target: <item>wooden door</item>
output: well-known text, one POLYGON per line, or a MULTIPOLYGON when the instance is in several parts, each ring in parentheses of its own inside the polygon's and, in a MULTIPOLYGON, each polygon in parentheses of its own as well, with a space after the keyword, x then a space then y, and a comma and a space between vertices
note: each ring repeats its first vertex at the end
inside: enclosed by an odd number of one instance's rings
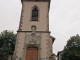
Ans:
POLYGON ((28 48, 26 52, 26 60, 38 60, 38 49, 36 48, 28 48))

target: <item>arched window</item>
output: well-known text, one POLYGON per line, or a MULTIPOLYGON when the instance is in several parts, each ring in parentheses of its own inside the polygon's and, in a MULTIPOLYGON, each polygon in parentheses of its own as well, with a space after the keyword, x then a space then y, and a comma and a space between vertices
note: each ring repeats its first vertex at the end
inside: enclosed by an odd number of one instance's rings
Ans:
POLYGON ((38 21, 38 11, 36 7, 32 10, 32 21, 38 21))

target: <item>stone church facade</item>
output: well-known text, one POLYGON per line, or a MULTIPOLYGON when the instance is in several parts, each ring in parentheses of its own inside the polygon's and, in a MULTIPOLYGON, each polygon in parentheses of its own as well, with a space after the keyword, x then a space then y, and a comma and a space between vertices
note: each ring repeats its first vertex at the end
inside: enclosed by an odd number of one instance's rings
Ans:
MULTIPOLYGON (((55 39, 54 37, 50 36, 49 27, 49 14, 50 0, 21 0, 22 4, 22 9, 21 18, 20 22, 19 29, 17 32, 17 37, 16 42, 15 49, 13 57, 13 60, 44 60, 42 59, 46 60, 49 60, 50 58, 53 53, 52 52, 52 45, 55 39)), ((53 60, 53 58, 51 59, 53 60)))

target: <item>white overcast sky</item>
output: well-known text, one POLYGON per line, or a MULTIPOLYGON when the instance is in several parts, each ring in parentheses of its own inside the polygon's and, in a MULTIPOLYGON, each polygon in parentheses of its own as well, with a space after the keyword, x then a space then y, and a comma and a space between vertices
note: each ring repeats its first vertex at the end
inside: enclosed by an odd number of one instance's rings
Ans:
MULTIPOLYGON (((80 35, 80 0, 51 0, 50 10, 49 17, 49 26, 51 33, 52 36, 56 38, 56 39, 53 45, 53 51, 56 55, 58 53, 56 52, 63 50, 64 46, 65 46, 67 41, 70 37, 75 35, 78 34, 80 35)), ((0 32, 4 31, 2 30, 7 30, 14 31, 14 33, 18 33, 16 31, 18 30, 19 26, 20 17, 21 11, 21 6, 22 8, 21 1, 19 0, 0 0, 0 32)))

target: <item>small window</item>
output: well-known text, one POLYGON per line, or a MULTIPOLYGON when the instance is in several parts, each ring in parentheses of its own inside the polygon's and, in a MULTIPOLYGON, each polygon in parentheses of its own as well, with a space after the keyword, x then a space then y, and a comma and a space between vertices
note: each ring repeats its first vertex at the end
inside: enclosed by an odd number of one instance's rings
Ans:
POLYGON ((34 8, 32 11, 32 21, 38 21, 38 12, 37 8, 34 8))

